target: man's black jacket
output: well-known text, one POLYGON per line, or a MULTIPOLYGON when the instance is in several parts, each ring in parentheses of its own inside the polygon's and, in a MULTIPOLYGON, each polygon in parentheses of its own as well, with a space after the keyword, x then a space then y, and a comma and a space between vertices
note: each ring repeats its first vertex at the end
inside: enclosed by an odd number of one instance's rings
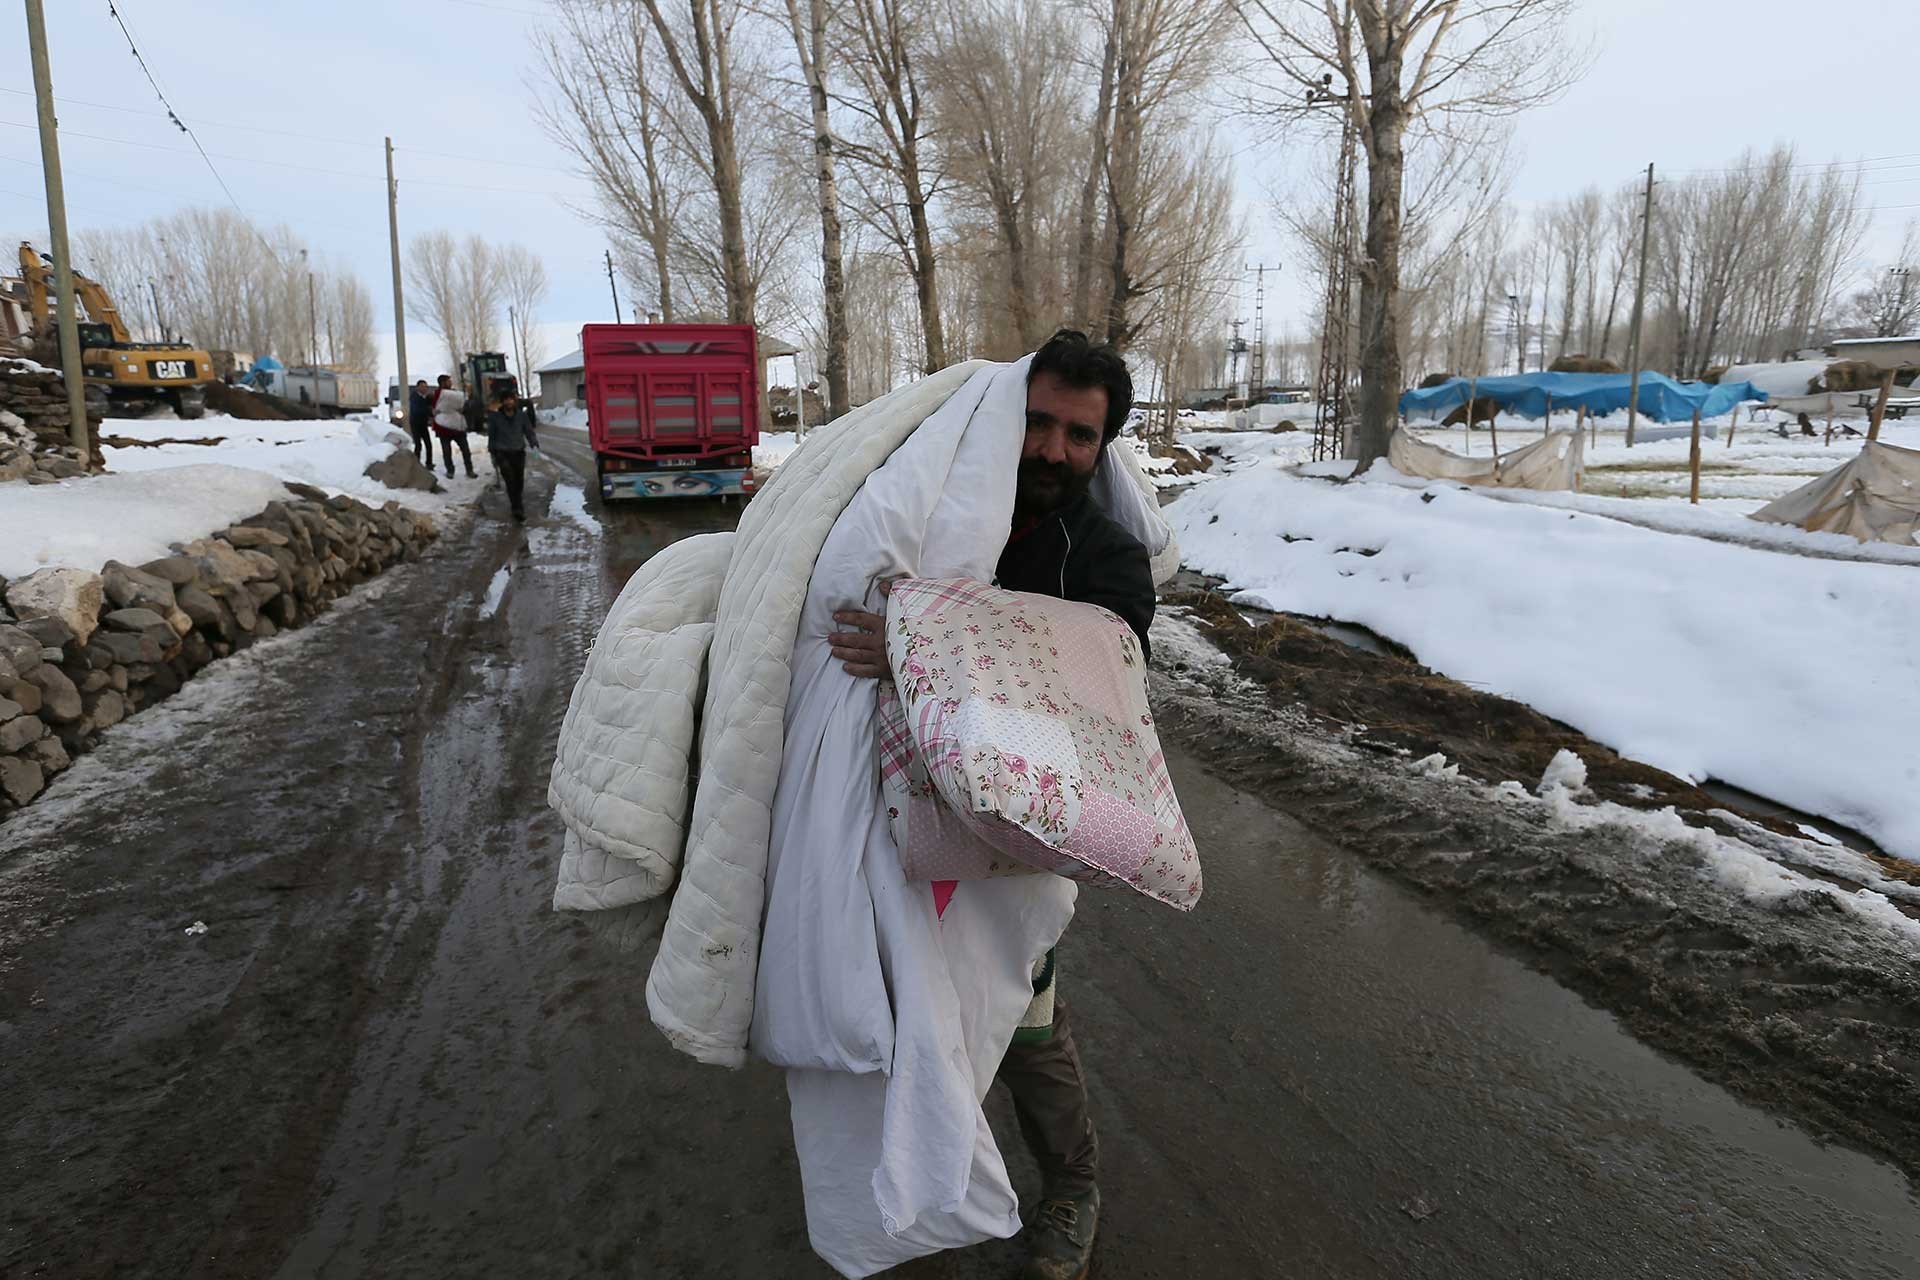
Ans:
POLYGON ((1062 510, 1017 527, 997 566, 998 584, 1007 589, 1099 605, 1115 613, 1137 633, 1144 655, 1150 658, 1149 631, 1156 603, 1148 552, 1141 543, 1108 517, 1089 494, 1062 510))

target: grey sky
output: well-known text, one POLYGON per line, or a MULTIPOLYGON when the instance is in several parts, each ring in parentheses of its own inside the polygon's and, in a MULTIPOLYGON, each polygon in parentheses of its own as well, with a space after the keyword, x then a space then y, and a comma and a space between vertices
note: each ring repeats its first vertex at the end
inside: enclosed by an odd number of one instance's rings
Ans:
MULTIPOLYGON (((381 138, 393 134, 402 184, 402 234, 441 227, 527 243, 544 255, 553 282, 547 355, 560 354, 579 322, 611 318, 598 231, 565 207, 588 198, 536 121, 528 82, 541 0, 337 0, 325 6, 281 0, 115 0, 173 105, 196 130, 243 211, 263 223, 288 223, 321 255, 354 267, 375 291, 381 330, 391 328, 381 138)), ((1512 198, 1523 207, 1582 187, 1630 182, 1650 159, 1665 173, 1729 166, 1742 149, 1792 141, 1806 160, 1872 158, 1866 191, 1877 212, 1867 252, 1889 252, 1906 220, 1920 214, 1920 137, 1906 52, 1920 45, 1920 4, 1895 0, 1588 0, 1584 14, 1599 49, 1590 73, 1561 100, 1520 122, 1512 198)), ((225 203, 225 196, 186 138, 166 121, 102 0, 53 0, 47 7, 72 223, 77 227, 132 224, 185 205, 225 203)), ((21 5, 0 2, 0 232, 45 224, 21 5)), ((1247 260, 1288 261, 1269 293, 1271 325, 1304 327, 1310 306, 1251 169, 1241 186, 1251 235, 1247 260)), ((1285 151, 1242 137, 1267 173, 1289 163, 1285 151)), ((437 360, 431 339, 409 327, 414 367, 437 360)))

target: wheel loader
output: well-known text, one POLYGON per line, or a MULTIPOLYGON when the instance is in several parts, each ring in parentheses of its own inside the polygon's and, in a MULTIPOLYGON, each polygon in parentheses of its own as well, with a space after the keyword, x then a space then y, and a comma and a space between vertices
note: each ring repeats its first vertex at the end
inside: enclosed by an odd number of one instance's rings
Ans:
MULTIPOLYGON (((205 411, 205 385, 214 379, 213 361, 207 352, 181 343, 134 343, 119 312, 102 285, 76 271, 72 274, 76 298, 87 318, 77 323, 87 398, 106 400, 106 412, 138 415, 165 404, 184 419, 200 418, 205 411)), ((31 323, 37 332, 49 332, 51 327, 52 265, 24 241, 19 248, 20 275, 25 284, 31 323)))

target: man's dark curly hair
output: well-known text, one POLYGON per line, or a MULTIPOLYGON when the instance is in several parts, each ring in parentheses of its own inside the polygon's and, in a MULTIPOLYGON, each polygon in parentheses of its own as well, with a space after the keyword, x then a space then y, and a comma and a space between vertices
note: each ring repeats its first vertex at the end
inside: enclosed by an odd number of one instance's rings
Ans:
POLYGON ((1028 385, 1041 373, 1050 373, 1068 386, 1078 389, 1100 388, 1106 390, 1108 402, 1104 426, 1103 446, 1113 440, 1124 424, 1133 405, 1133 389, 1130 374, 1121 353, 1111 344, 1094 342, 1082 331, 1063 328, 1055 333, 1034 355, 1028 373, 1028 385))

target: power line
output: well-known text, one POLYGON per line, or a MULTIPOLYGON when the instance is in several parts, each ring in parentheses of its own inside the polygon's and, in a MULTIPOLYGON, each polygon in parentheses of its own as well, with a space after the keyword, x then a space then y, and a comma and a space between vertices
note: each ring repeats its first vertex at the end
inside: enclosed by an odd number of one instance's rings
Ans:
MULTIPOLYGON (((1889 161, 1910 160, 1920 156, 1919 152, 1872 157, 1866 157, 1853 161, 1835 160, 1799 163, 1782 167, 1792 171, 1834 168, 1857 167, 1889 161)), ((1677 177, 1769 171, 1777 167, 1766 163, 1751 165, 1669 171, 1669 177, 1677 177)))
MULTIPOLYGON (((176 200, 191 200, 190 194, 178 190, 130 181, 122 177, 89 170, 77 170, 68 164, 62 166, 69 181, 108 185, 117 190, 150 192, 176 200)), ((321 226, 349 232, 358 235, 365 229, 331 219, 319 218, 304 210, 293 218, 303 226, 321 226)), ((142 215, 125 209, 109 211, 91 201, 86 207, 97 213, 111 212, 114 217, 136 218, 142 215)), ((12 156, 0 155, 0 162, 13 163, 38 171, 41 167, 38 161, 23 160, 12 156)))
MULTIPOLYGON (((357 172, 249 156, 212 153, 217 158, 240 163, 254 164, 369 182, 384 183, 384 177, 357 172)), ((192 155, 193 151, 140 141, 63 129, 60 136, 134 147, 167 154, 192 155)), ((528 194, 528 188, 478 185, 430 179, 408 179, 416 185, 491 193, 528 194)), ((38 126, 0 120, 0 126, 32 130, 38 126)))
MULTIPOLYGON (((246 222, 245 212, 195 134, 178 115, 166 98, 145 58, 140 51, 114 0, 106 0, 110 15, 121 30, 132 54, 173 124, 188 137, 234 208, 246 222)), ((247 225, 265 247, 272 248, 249 221, 247 225)))
MULTIPOLYGON (((200 127, 239 131, 356 148, 370 146, 366 141, 203 119, 199 121, 200 127)), ((518 168, 526 168, 575 176, 572 169, 507 160, 491 157, 446 152, 414 147, 396 147, 395 150, 417 155, 518 168)), ((55 100, 61 104, 116 112, 150 118, 152 113, 147 109, 95 102, 62 96, 55 100)), ((0 93, 31 97, 31 91, 0 86, 0 93)))

